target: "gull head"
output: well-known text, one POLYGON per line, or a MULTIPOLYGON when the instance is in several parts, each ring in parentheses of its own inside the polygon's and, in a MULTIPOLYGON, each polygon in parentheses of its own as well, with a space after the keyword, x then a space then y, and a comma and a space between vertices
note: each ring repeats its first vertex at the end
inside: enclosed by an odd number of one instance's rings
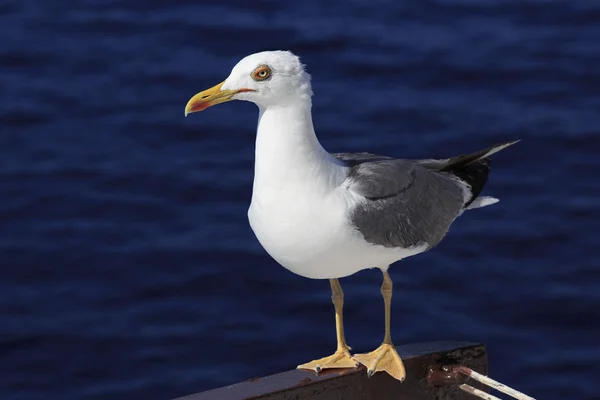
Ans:
POLYGON ((222 82, 193 96, 186 105, 185 114, 202 111, 211 106, 233 100, 241 100, 253 102, 263 109, 301 103, 310 104, 312 93, 309 74, 305 70, 298 56, 288 51, 266 51, 247 56, 236 64, 227 78, 222 82))

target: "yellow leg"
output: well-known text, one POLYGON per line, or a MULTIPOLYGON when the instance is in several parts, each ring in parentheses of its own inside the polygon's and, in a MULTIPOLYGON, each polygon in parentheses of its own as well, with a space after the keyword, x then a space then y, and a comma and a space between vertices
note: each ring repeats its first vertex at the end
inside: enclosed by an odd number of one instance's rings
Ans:
POLYGON ((393 344, 391 339, 390 322, 391 302, 393 285, 388 273, 384 270, 383 274, 384 278, 381 288, 381 292, 384 300, 385 314, 385 334, 383 342, 380 347, 372 352, 365 354, 360 354, 353 356, 356 360, 367 367, 367 372, 369 377, 375 373, 381 371, 386 371, 389 375, 402 382, 406 377, 404 365, 393 344))
POLYGON ((332 295, 332 301, 335 308, 337 343, 337 350, 333 355, 312 361, 298 366, 297 369, 306 369, 315 371, 317 373, 324 369, 339 368, 355 368, 358 364, 352 357, 349 351, 350 349, 346 343, 344 334, 343 321, 343 303, 344 295, 338 279, 330 279, 332 295))

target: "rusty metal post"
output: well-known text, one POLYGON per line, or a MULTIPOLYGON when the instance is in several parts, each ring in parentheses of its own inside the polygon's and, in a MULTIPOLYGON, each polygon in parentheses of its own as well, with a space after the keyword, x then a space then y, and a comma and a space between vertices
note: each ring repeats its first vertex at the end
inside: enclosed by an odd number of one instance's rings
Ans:
POLYGON ((465 366, 482 374, 487 374, 487 358, 485 348, 482 344, 463 342, 429 342, 396 347, 404 361, 407 373, 407 379, 401 383, 384 373, 379 373, 368 379, 365 367, 348 370, 337 370, 325 371, 318 375, 312 372, 299 370, 292 370, 261 378, 254 379, 229 386, 178 398, 177 400, 249 400, 253 399, 276 400, 331 400, 335 399, 354 400, 472 400, 471 395, 462 391, 455 385, 444 385, 442 381, 435 384, 430 380, 432 366, 451 364, 465 366))

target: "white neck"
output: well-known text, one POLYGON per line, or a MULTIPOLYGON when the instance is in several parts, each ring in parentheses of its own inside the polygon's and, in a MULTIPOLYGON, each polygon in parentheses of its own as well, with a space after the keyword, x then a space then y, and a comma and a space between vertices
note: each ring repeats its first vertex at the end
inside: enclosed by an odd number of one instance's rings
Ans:
POLYGON ((341 167, 335 158, 328 153, 320 144, 315 134, 312 121, 310 100, 278 107, 260 108, 256 142, 254 190, 260 187, 277 187, 282 188, 288 185, 298 185, 309 182, 313 185, 324 190, 340 183, 341 173, 341 167))

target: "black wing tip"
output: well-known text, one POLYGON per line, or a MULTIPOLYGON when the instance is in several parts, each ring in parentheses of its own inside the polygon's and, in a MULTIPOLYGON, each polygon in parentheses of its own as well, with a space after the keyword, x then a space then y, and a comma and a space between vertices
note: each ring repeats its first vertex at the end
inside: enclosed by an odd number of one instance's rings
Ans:
POLYGON ((469 185, 471 194, 469 201, 465 203, 464 207, 468 207, 481 193, 488 179, 489 173, 491 169, 491 156, 498 152, 503 150, 521 141, 521 138, 517 140, 501 143, 491 146, 484 150, 461 157, 445 171, 451 173, 469 185))
POLYGON ((478 151, 472 153, 460 155, 449 159, 447 164, 440 170, 442 171, 451 172, 458 169, 464 168, 469 165, 474 164, 483 159, 489 158, 496 153, 501 151, 521 141, 520 139, 514 141, 499 143, 478 151))

